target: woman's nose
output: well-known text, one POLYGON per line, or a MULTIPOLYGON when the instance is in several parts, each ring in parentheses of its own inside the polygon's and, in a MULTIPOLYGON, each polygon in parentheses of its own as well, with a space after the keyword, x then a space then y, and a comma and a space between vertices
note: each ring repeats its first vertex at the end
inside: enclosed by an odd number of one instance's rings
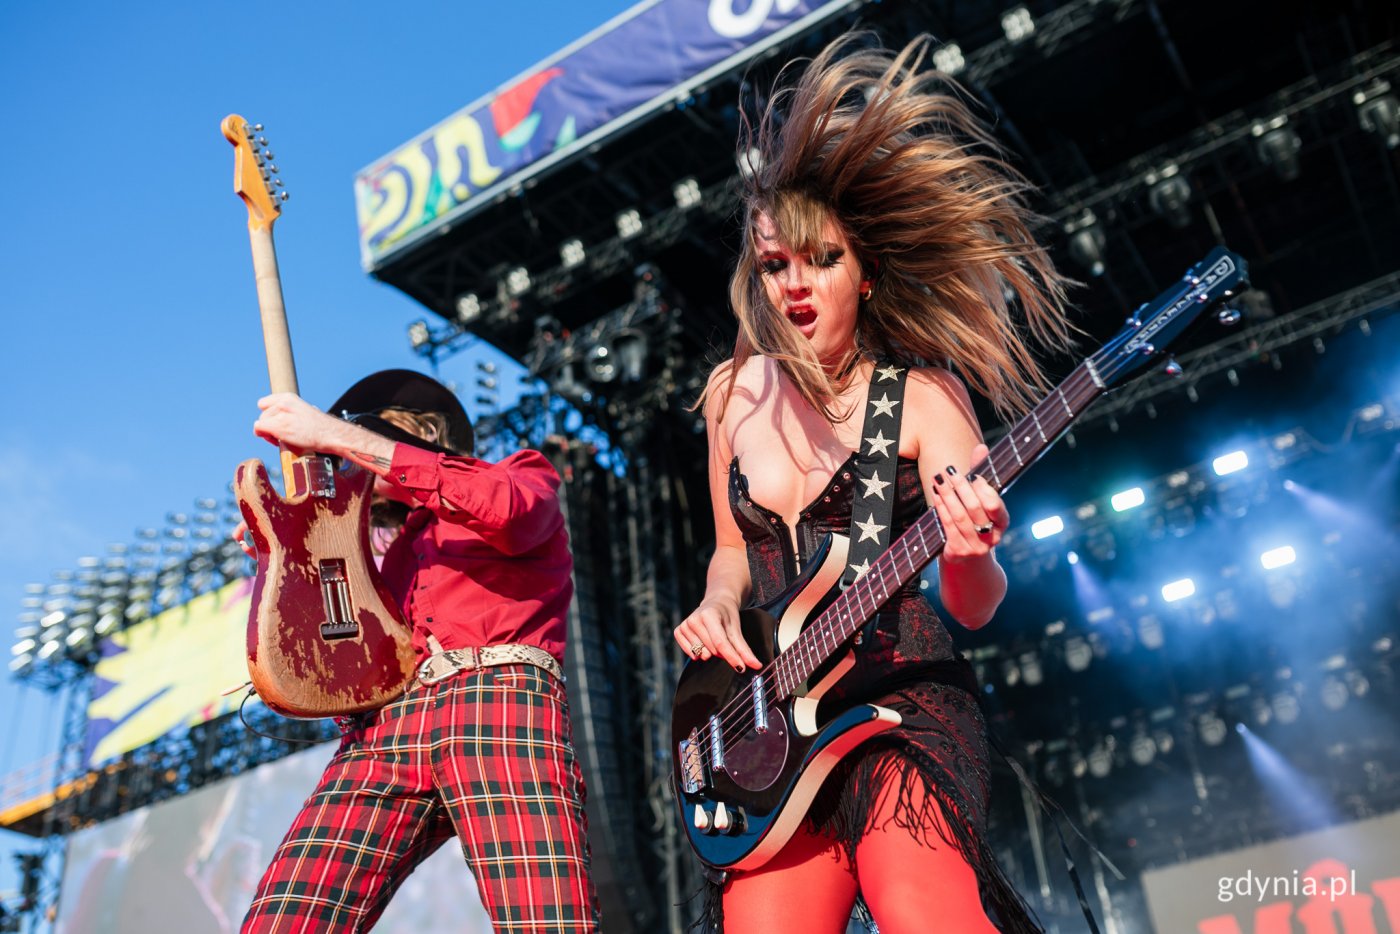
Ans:
POLYGON ((806 283, 804 273, 796 268, 796 264, 792 264, 786 269, 783 284, 784 291, 794 297, 802 297, 810 293, 810 286, 806 283))

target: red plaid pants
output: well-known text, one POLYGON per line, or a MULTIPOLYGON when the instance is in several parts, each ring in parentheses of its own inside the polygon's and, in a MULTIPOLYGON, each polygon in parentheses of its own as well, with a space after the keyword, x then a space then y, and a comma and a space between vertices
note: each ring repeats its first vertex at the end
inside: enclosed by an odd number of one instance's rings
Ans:
POLYGON ((590 877, 582 774, 573 753, 564 687, 552 676, 536 666, 516 664, 463 672, 432 685, 415 684, 404 696, 360 721, 365 725, 349 731, 279 847, 263 877, 243 924, 243 932, 361 931, 371 928, 400 884, 418 864, 456 833, 497 934, 594 933, 598 924, 597 899, 590 877))

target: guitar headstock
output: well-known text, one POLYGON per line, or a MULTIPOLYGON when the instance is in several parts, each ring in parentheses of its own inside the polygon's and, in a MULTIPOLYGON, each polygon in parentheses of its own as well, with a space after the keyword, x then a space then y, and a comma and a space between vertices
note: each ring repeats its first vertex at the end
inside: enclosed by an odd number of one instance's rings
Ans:
POLYGON ((221 123, 222 134, 235 148, 234 191, 244 200, 249 212, 249 227, 255 229, 269 229, 281 212, 281 204, 290 198, 281 180, 266 138, 260 135, 263 128, 261 124, 250 124, 237 114, 229 114, 221 123))
MULTIPOLYGON (((1114 388, 1154 363, 1185 330, 1203 314, 1247 289, 1247 264, 1240 256, 1222 247, 1217 247, 1184 275, 1181 281, 1135 311, 1120 332, 1090 359, 1105 388, 1114 388)), ((1239 312, 1228 308, 1220 311, 1219 320, 1227 325, 1239 321, 1239 312)))

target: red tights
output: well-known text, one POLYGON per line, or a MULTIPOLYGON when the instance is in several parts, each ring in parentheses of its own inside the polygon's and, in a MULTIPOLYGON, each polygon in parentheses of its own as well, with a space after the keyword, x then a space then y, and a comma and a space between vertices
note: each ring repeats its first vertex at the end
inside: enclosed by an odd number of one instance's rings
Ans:
MULTIPOLYGON (((897 792, 894 779, 880 791, 873 828, 858 842, 854 867, 837 841, 802 828, 773 859, 757 870, 736 873, 726 885, 722 896, 726 931, 732 934, 844 934, 858 892, 863 895, 882 934, 927 934, 934 931, 955 934, 996 934, 983 909, 974 870, 957 849, 946 844, 938 832, 943 819, 938 809, 927 810, 934 817, 918 836, 895 825, 892 819, 897 792)), ((918 814, 924 790, 917 789, 913 803, 918 814)))

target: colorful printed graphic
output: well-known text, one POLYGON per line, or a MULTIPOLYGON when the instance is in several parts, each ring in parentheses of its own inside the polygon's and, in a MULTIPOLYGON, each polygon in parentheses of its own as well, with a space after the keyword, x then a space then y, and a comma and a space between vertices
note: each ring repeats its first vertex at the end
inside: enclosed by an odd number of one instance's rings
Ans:
POLYGON ((367 270, 412 239, 465 213, 464 207, 486 189, 507 183, 529 165, 560 152, 594 131, 608 132, 659 108, 684 93, 677 87, 737 57, 747 48, 779 31, 807 20, 816 21, 847 6, 843 0, 648 0, 621 16, 580 45, 549 60, 506 87, 469 106, 358 174, 355 183, 362 261, 367 270))
POLYGON ((221 692, 247 681, 246 632, 252 581, 244 578, 170 609, 109 639, 103 646, 105 657, 95 666, 96 684, 88 712, 87 761, 91 767, 151 742, 174 729, 199 724, 233 710, 242 699, 242 692, 223 698, 221 692))

